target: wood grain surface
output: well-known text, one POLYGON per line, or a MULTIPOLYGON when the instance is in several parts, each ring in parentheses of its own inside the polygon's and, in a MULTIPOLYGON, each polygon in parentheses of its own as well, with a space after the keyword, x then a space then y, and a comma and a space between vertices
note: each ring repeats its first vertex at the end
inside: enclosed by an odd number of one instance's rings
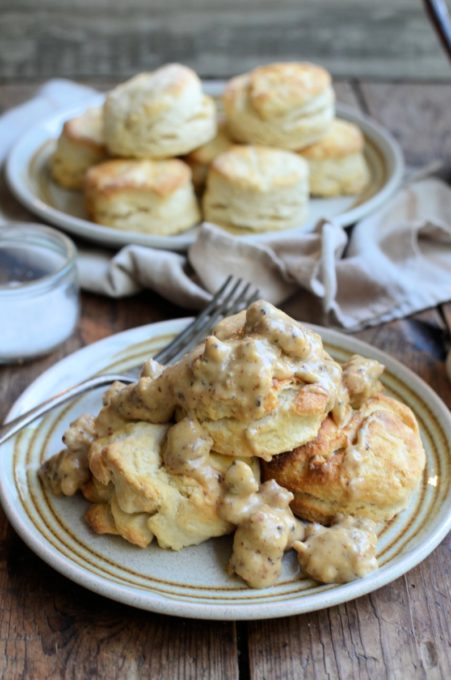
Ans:
MULTIPOLYGON (((299 616, 260 622, 220 623, 183 620, 137 611, 87 592, 50 569, 25 547, 0 513, 0 677, 13 680, 21 678, 98 678, 219 679, 286 680, 336 678, 347 680, 423 680, 450 679, 450 539, 443 542, 425 562, 391 584, 365 597, 330 609, 299 616)), ((451 152, 448 122, 449 85, 373 82, 354 79, 337 84, 339 99, 363 109, 394 132, 401 143, 409 163, 418 167, 440 157, 444 164, 444 175, 451 169, 451 152)), ((53 355, 26 365, 0 368, 0 418, 4 416, 13 401, 38 374, 71 351, 121 330, 154 321, 178 317, 187 313, 146 291, 126 300, 113 300, 89 294, 82 294, 82 317, 77 333, 53 355)), ((443 306, 444 316, 436 308, 356 334, 361 338, 397 357, 428 382, 451 408, 451 385, 445 375, 445 317, 451 318, 451 303, 443 306)), ((17 85, 13 83, 0 89, 0 108, 7 108, 29 97, 36 84, 17 85)), ((13 214, 21 213, 2 185, 0 198, 13 214)))
POLYGON ((124 2, 109 0, 1 0, 0 4, 0 79, 10 81, 60 76, 124 78, 139 71, 149 69, 168 61, 179 61, 191 65, 204 76, 225 77, 244 71, 266 61, 297 59, 301 58, 324 64, 336 76, 418 79, 449 79, 449 64, 420 0, 278 0, 206 0, 131 0, 124 2))

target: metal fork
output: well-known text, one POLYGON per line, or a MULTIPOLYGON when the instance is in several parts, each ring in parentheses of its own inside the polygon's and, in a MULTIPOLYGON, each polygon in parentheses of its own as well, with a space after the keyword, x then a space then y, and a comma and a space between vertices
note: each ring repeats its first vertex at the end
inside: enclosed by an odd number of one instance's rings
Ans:
MULTIPOLYGON (((259 291, 243 280, 229 276, 204 310, 180 333, 164 348, 152 358, 163 364, 173 363, 202 340, 219 320, 229 315, 240 311, 259 298, 259 291)), ((116 381, 127 383, 134 383, 138 374, 117 374, 109 373, 92 377, 73 386, 63 390, 20 416, 0 427, 0 445, 42 415, 79 395, 99 387, 111 384, 116 381)))

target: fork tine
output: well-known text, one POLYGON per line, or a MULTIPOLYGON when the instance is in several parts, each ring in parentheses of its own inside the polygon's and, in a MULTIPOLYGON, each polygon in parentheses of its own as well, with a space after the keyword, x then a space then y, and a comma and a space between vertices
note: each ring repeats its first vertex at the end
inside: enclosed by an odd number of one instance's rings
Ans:
POLYGON ((190 337, 185 337, 186 342, 170 357, 169 362, 174 362, 197 345, 208 333, 218 321, 228 315, 246 307, 252 302, 259 298, 259 294, 258 290, 254 290, 250 296, 246 295, 251 287, 250 283, 243 282, 242 279, 238 279, 235 283, 232 289, 214 312, 208 318, 204 319, 202 324, 193 331, 190 337))
POLYGON ((216 292, 209 303, 199 315, 178 335, 164 348, 154 356, 154 359, 163 364, 180 345, 183 344, 186 338, 195 330, 202 325, 202 323, 216 308, 222 295, 226 293, 227 289, 234 281, 233 277, 229 275, 221 287, 216 292))
POLYGON ((245 305, 247 307, 260 298, 260 294, 259 290, 256 290, 255 293, 254 293, 246 300, 245 305))
POLYGON ((240 279, 236 280, 235 284, 230 292, 209 318, 205 320, 199 329, 199 333, 205 332, 205 334, 222 318, 230 314, 234 310, 236 305, 235 303, 242 298, 242 291, 238 292, 241 285, 249 286, 251 284, 247 284, 240 279))
POLYGON ((163 363, 171 363, 184 354, 207 335, 209 330, 222 318, 238 310, 237 303, 240 303, 240 309, 244 308, 243 295, 247 291, 251 284, 247 283, 240 278, 236 280, 229 276, 232 288, 221 301, 217 302, 216 307, 210 315, 201 319, 197 319, 185 329, 185 332, 176 338, 177 342, 173 344, 170 351, 163 350, 164 354, 163 359, 156 359, 163 363), (240 286, 244 286, 244 290, 240 290, 240 286))
POLYGON ((208 333, 220 319, 227 315, 229 307, 223 301, 214 312, 214 313, 203 320, 202 324, 198 325, 195 329, 190 329, 192 332, 186 335, 184 342, 179 344, 174 352, 167 359, 168 363, 171 363, 175 361, 191 349, 208 335, 208 333))

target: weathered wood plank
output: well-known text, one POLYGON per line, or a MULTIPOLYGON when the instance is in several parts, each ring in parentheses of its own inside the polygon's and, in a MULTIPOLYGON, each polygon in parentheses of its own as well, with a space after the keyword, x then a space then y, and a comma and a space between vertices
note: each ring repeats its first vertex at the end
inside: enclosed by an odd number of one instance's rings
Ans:
MULTIPOLYGON (((232 623, 192 621, 157 615, 133 609, 93 594, 65 579, 33 555, 10 529, 1 544, 0 579, 0 676, 9 680, 49 678, 75 680, 94 678, 101 680, 152 678, 165 680, 198 678, 204 680, 234 680, 238 678, 238 668, 234 627, 232 623)), ((6 524, 2 519, 0 526, 3 533, 6 524)))
POLYGON ((439 86, 432 84, 380 83, 362 82, 361 89, 371 115, 393 132, 401 144, 408 164, 414 166, 421 166, 438 159, 443 161, 448 178, 451 173, 451 124, 449 111, 451 98, 451 83, 443 83, 439 86))
POLYGON ((0 27, 0 79, 7 80, 46 78, 57 75, 76 78, 101 76, 117 80, 168 61, 179 61, 191 65, 203 76, 226 77, 275 59, 307 59, 324 64, 334 75, 385 78, 449 78, 449 66, 421 4, 403 0, 375 2, 368 0, 348 0, 338 3, 332 0, 265 2, 254 0, 244 6, 236 0, 227 3, 198 0, 149 3, 139 0, 124 5, 100 0, 58 3, 53 0, 43 0, 38 4, 29 0, 6 0, 3 5, 0 27))
POLYGON ((250 679, 267 678, 273 680, 296 680, 301 677, 306 680, 329 677, 334 678, 369 680, 386 678, 396 680, 432 678, 448 678, 450 671, 448 651, 449 631, 446 619, 449 614, 449 580, 447 573, 449 541, 435 551, 434 556, 402 578, 373 594, 328 610, 280 620, 248 624, 251 671, 250 679))

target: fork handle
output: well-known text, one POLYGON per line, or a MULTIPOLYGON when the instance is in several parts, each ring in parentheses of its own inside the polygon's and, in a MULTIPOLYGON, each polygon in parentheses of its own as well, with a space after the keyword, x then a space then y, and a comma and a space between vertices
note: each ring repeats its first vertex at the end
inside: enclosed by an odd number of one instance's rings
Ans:
POLYGON ((36 419, 56 407, 87 391, 113 383, 117 380, 123 382, 127 381, 132 382, 132 379, 127 379, 126 376, 118 375, 108 374, 103 376, 101 375, 90 378, 80 383, 63 390, 35 407, 0 427, 0 445, 1 445, 20 430, 28 425, 36 419))

